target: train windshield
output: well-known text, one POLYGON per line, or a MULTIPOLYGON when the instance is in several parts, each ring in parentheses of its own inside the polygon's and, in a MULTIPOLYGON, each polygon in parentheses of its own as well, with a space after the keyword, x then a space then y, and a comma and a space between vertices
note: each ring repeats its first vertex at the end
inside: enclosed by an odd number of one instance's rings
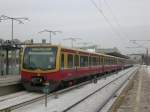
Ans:
POLYGON ((55 47, 27 47, 24 52, 23 67, 25 69, 34 70, 38 69, 45 70, 51 70, 56 68, 56 60, 57 48, 55 47))

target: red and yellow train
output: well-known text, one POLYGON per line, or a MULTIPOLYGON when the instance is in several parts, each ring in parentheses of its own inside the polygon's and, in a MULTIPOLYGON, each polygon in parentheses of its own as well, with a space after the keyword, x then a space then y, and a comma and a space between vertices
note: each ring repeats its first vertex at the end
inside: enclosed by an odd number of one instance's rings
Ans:
POLYGON ((59 85, 64 83, 65 82, 69 82, 81 79, 87 77, 93 77, 109 72, 115 71, 131 66, 131 61, 127 59, 117 57, 98 53, 91 53, 86 51, 74 49, 66 48, 60 46, 50 45, 29 45, 24 48, 22 59, 21 79, 24 86, 27 90, 32 91, 42 91, 46 84, 48 83, 49 85, 50 90, 52 90, 56 89, 59 85))

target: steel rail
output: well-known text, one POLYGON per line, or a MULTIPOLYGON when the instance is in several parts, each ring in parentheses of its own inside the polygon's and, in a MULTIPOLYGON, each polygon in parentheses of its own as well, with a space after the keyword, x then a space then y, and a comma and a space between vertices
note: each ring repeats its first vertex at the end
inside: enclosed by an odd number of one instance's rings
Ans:
MULTIPOLYGON (((87 99, 104 88, 109 85, 112 84, 114 82, 119 79, 125 76, 125 74, 129 73, 129 72, 131 72, 131 70, 127 71, 126 73, 123 74, 122 75, 114 79, 114 80, 113 80, 98 89, 100 88, 93 92, 72 105, 62 111, 62 112, 66 112, 70 110, 79 104, 87 99)), ((102 109, 103 106, 99 110, 102 109)), ((137 70, 137 69, 136 69, 137 70)), ((132 74, 131 75, 132 75, 132 74)), ((124 83, 123 83, 124 84, 124 83)), ((112 95, 113 96, 113 95, 112 95)), ((107 102, 106 102, 107 103, 107 102)), ((103 105, 104 105, 104 104, 103 105)))
MULTIPOLYGON (((11 111, 22 107, 33 103, 44 99, 45 97, 45 95, 42 95, 42 96, 35 98, 31 100, 22 102, 23 103, 18 104, 8 107, 1 109, 0 112, 11 112, 11 111)), ((48 97, 50 97, 64 93, 72 90, 78 88, 87 84, 91 83, 91 80, 88 80, 88 81, 81 83, 78 84, 64 89, 54 92, 49 94, 48 97)), ((104 78, 107 77, 104 75, 102 76, 96 79, 98 79, 98 80, 103 78, 104 76, 104 78)), ((130 70, 125 73, 123 74, 121 74, 121 76, 125 74, 128 72, 132 71, 130 70)), ((110 77, 110 74, 107 74, 108 77, 109 75, 110 77)), ((113 75, 112 73, 111 76, 112 74, 113 75)))
MULTIPOLYGON (((33 103, 44 99, 45 95, 43 95, 37 98, 35 98, 31 100, 23 102, 19 104, 18 104, 8 107, 5 108, 0 110, 0 112, 10 112, 11 111, 22 107, 33 103)), ((70 91, 77 88, 85 85, 91 83, 91 80, 88 80, 88 81, 81 83, 78 84, 67 88, 65 89, 63 89, 59 91, 54 92, 49 94, 48 97, 54 96, 60 94, 64 93, 68 91, 70 91)))
POLYGON ((18 92, 12 94, 15 96, 9 96, 11 95, 5 96, 1 96, 0 98, 0 102, 2 102, 6 100, 7 100, 18 97, 18 95, 16 94, 22 95, 26 94, 26 91, 22 91, 18 92))
POLYGON ((124 84, 126 84, 127 81, 131 79, 130 78, 138 72, 138 69, 137 69, 132 73, 131 74, 126 80, 123 81, 123 82, 116 90, 103 104, 102 105, 96 112, 100 112, 107 103, 115 96, 118 91, 122 88, 124 84))

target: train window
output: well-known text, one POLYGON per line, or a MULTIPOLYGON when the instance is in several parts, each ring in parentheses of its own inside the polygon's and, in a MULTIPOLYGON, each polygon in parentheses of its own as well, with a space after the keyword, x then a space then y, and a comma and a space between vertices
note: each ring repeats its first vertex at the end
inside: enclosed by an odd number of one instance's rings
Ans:
POLYGON ((114 59, 112 57, 112 64, 114 64, 114 59))
POLYGON ((103 57, 103 65, 105 65, 105 57, 103 57))
POLYGON ((114 58, 112 58, 112 64, 114 64, 114 58))
POLYGON ((89 66, 91 66, 92 65, 91 60, 91 56, 89 56, 89 66))
POLYGON ((99 57, 96 57, 96 65, 99 65, 99 57))
POLYGON ((103 65, 103 58, 104 57, 100 56, 100 65, 103 65))
POLYGON ((116 59, 114 57, 114 64, 116 64, 116 59))
POLYGON ((118 63, 118 59, 116 57, 116 65, 118 63))
POLYGON ((114 64, 116 64, 116 59, 114 57, 114 64))
POLYGON ((92 63, 93 59, 90 55, 90 57, 89 62, 91 67, 93 65, 93 61, 92 63))
POLYGON ((80 56, 80 66, 83 67, 88 67, 88 56, 80 56))
POLYGON ((109 65, 109 59, 110 58, 106 57, 106 64, 109 65))
POLYGON ((75 55, 75 59, 74 63, 75 61, 75 66, 79 66, 79 56, 77 55, 75 55))
POLYGON ((101 65, 101 55, 99 58, 99 65, 101 65))
POLYGON ((104 57, 101 58, 102 65, 104 65, 104 57))
POLYGON ((110 59, 110 65, 112 65, 113 64, 112 59, 111 57, 110 59))
POLYGON ((61 54, 61 67, 63 70, 64 66, 64 54, 61 54))
POLYGON ((110 57, 108 57, 108 65, 110 65, 110 57))
POLYGON ((51 70, 56 68, 57 54, 57 47, 27 47, 24 52, 23 67, 24 69, 33 70, 39 69, 44 70, 51 70))
POLYGON ((111 63, 108 64, 112 65, 112 58, 109 58, 109 62, 111 63))
POLYGON ((97 64, 97 58, 95 57, 93 58, 94 62, 95 67, 97 64))
POLYGON ((68 61, 67 59, 68 64, 68 68, 73 68, 74 67, 73 56, 72 54, 68 54, 68 61))
POLYGON ((92 57, 91 64, 93 66, 97 65, 97 61, 96 57, 92 57))
POLYGON ((106 66, 106 61, 107 61, 105 56, 104 59, 104 63, 106 66))

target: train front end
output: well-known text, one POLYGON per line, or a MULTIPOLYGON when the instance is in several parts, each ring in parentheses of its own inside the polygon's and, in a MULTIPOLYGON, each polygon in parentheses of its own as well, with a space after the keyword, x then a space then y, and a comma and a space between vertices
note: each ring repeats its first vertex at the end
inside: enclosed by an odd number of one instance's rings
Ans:
POLYGON ((22 61, 21 78, 22 83, 26 90, 31 91, 37 91, 42 92, 45 86, 48 84, 50 92, 51 91, 53 90, 58 86, 60 78, 58 73, 57 73, 59 69, 59 47, 55 46, 40 46, 42 45, 36 46, 31 46, 33 45, 25 47, 23 54, 22 61))

